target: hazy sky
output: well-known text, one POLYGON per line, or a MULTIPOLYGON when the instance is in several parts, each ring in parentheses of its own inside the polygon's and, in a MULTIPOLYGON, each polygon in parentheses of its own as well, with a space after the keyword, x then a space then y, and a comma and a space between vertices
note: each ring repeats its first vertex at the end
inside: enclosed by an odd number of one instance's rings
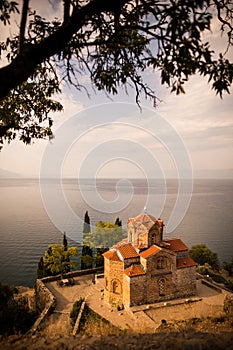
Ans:
MULTIPOLYGON (((27 146, 17 141, 5 145, 0 154, 0 168, 26 176, 57 176, 59 171, 63 176, 78 176, 87 177, 91 176, 106 177, 158 177, 165 176, 170 177, 186 175, 187 168, 192 168, 194 176, 215 177, 232 177, 233 173, 233 100, 232 95, 224 95, 223 100, 216 96, 204 78, 197 76, 191 78, 185 87, 187 94, 179 96, 170 93, 169 89, 160 86, 158 75, 148 72, 145 77, 156 90, 157 96, 162 99, 156 111, 148 101, 142 101, 142 113, 135 104, 135 97, 133 91, 129 91, 129 96, 122 92, 111 100, 106 97, 104 93, 94 92, 90 86, 86 77, 82 78, 83 83, 90 88, 91 100, 86 96, 85 92, 80 92, 67 88, 62 95, 58 97, 64 106, 64 112, 58 113, 54 116, 55 123, 54 127, 55 139, 50 143, 46 141, 35 141, 33 145, 27 146)), ((43 16, 49 13, 58 15, 59 7, 53 7, 45 0, 37 3, 43 16)), ((222 48, 223 40, 219 35, 219 28, 213 28, 215 34, 211 38, 216 48, 222 48)))

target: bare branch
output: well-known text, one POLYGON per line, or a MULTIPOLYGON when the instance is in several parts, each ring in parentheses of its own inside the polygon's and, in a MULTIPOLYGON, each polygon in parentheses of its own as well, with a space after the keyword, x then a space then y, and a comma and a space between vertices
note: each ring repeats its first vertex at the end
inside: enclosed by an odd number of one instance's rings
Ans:
POLYGON ((229 27, 229 28, 231 32, 233 31, 233 27, 230 22, 231 21, 226 21, 222 16, 222 10, 225 9, 228 11, 228 10, 232 12, 233 12, 232 8, 231 10, 227 9, 225 4, 223 3, 225 2, 221 2, 221 5, 220 2, 217 0, 213 0, 216 6, 217 10, 217 14, 219 21, 228 27, 229 27))

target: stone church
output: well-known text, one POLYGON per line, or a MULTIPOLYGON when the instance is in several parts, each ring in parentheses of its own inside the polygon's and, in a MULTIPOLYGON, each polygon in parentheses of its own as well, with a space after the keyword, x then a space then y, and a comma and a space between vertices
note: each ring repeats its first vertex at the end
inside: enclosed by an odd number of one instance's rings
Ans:
POLYGON ((103 254, 104 258, 104 276, 105 280, 104 295, 105 301, 111 304, 127 307, 144 304, 155 303, 161 301, 194 295, 196 291, 195 276, 196 263, 189 256, 189 249, 179 238, 163 239, 163 221, 147 214, 142 214, 133 218, 129 218, 127 223, 128 231, 128 238, 122 241, 103 254))

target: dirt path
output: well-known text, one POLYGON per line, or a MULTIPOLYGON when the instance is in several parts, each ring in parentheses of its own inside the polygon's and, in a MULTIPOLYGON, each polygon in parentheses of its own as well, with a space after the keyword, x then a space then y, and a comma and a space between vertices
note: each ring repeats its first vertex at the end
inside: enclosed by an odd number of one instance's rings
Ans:
POLYGON ((55 311, 46 319, 43 329, 42 333, 49 336, 54 336, 59 335, 66 336, 70 334, 71 330, 70 323, 70 319, 69 315, 75 301, 80 299, 78 298, 83 297, 89 294, 89 289, 91 289, 93 276, 88 274, 87 276, 77 277, 74 279, 75 285, 73 286, 66 286, 62 287, 58 286, 57 282, 51 282, 46 284, 47 288, 52 292, 55 297, 57 302, 55 311))
POLYGON ((193 318, 201 318, 211 316, 216 316, 221 315, 223 308, 223 303, 227 292, 218 292, 204 285, 199 281, 197 281, 197 295, 191 299, 196 302, 189 302, 184 299, 180 300, 169 301, 166 303, 159 303, 134 307, 129 310, 118 311, 113 307, 105 303, 103 299, 103 279, 98 279, 96 284, 92 284, 93 275, 75 277, 75 285, 63 287, 58 286, 56 282, 47 283, 46 285, 54 295, 57 301, 57 305, 54 313, 46 320, 46 324, 43 333, 50 336, 63 335, 69 335, 71 331, 69 315, 74 302, 81 297, 85 297, 87 305, 102 317, 109 321, 115 326, 121 329, 139 333, 154 333, 156 329, 160 326, 163 319, 170 320, 181 320, 193 318))
POLYGON ((184 299, 182 304, 179 304, 180 300, 169 301, 165 303, 161 303, 160 307, 158 309, 155 305, 151 305, 149 310, 145 310, 146 314, 156 322, 161 324, 161 320, 164 319, 167 321, 176 320, 182 320, 194 318, 199 318, 214 317, 221 316, 223 312, 223 305, 225 297, 228 293, 224 290, 220 293, 202 284, 200 280, 197 283, 197 294, 195 298, 190 298, 190 300, 198 300, 194 302, 189 302, 184 299))

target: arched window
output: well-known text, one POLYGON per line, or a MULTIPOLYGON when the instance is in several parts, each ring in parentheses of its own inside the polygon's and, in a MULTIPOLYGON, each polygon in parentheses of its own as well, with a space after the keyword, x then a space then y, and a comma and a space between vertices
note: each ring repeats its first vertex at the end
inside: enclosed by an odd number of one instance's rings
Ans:
POLYGON ((166 265, 166 262, 164 258, 158 258, 157 260, 157 264, 156 268, 159 269, 164 269, 166 265))
POLYGON ((116 294, 120 294, 121 292, 121 286, 120 281, 116 280, 115 279, 112 283, 112 292, 116 294))
POLYGON ((164 296, 165 294, 165 279, 161 279, 158 281, 159 287, 159 296, 164 296))

